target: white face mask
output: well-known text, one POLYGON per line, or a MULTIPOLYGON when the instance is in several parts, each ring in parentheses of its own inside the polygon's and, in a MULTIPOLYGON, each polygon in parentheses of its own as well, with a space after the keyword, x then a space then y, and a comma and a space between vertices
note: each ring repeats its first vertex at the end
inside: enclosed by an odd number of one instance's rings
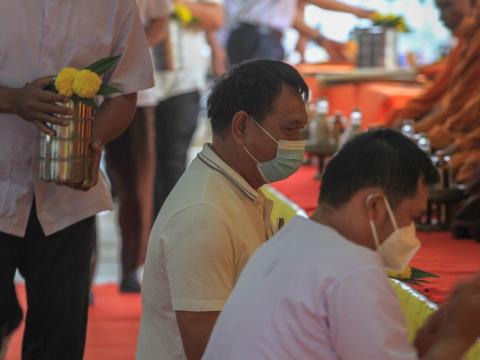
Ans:
POLYGON ((257 126, 277 144, 277 154, 272 160, 264 162, 259 162, 249 151, 244 145, 244 149, 251 158, 256 162, 258 170, 266 182, 269 183, 285 179, 287 178, 299 169, 303 161, 305 146, 305 141, 294 141, 280 140, 278 141, 259 124, 252 118, 252 120, 257 126))
POLYGON ((391 221, 393 225, 394 230, 381 245, 379 242, 378 236, 374 222, 370 219, 370 224, 377 251, 382 258, 386 268, 391 271, 398 272, 402 272, 420 248, 420 242, 416 236, 416 230, 413 222, 409 225, 398 229, 397 223, 394 216, 387 198, 384 196, 385 205, 391 221))

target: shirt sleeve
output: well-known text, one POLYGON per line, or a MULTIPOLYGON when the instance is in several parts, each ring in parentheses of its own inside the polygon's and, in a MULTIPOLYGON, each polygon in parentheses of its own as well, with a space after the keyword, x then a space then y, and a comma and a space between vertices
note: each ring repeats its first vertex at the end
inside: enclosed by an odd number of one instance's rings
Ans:
POLYGON ((362 270, 353 273, 333 283, 327 291, 327 297, 328 319, 332 343, 336 351, 338 357, 344 360, 368 360, 372 359, 393 360, 417 360, 416 350, 408 341, 406 324, 399 305, 396 295, 385 274, 381 269, 367 267, 362 270))
POLYGON ((175 215, 165 226, 162 237, 163 259, 167 273, 174 310, 191 311, 221 311, 232 290, 234 281, 234 255, 229 223, 218 209, 208 205, 196 205, 183 210, 175 215))
POLYGON ((164 17, 168 17, 171 11, 172 7, 172 1, 170 0, 145 0, 146 2, 146 6, 147 14, 149 19, 155 19, 164 17))
POLYGON ((136 4, 133 2, 123 18, 118 19, 115 25, 116 26, 111 55, 121 55, 112 72, 106 75, 107 80, 106 83, 121 90, 121 93, 114 96, 136 92, 140 90, 151 88, 154 84, 152 63, 145 35, 136 4))

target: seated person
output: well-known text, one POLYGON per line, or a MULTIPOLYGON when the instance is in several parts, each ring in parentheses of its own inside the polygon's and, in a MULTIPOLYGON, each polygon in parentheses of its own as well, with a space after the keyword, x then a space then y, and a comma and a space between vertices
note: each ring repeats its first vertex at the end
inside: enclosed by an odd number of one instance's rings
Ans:
POLYGON ((454 80, 452 77, 453 70, 459 61, 468 43, 468 39, 471 35, 476 25, 471 16, 472 9, 471 0, 436 0, 437 7, 439 8, 441 19, 446 27, 452 32, 457 39, 458 43, 448 56, 442 60, 442 65, 440 69, 431 85, 419 96, 413 99, 401 110, 393 114, 391 123, 410 118, 420 118, 425 115, 434 108, 434 107, 447 91, 450 83, 454 80))
POLYGON ((204 359, 213 360, 276 359, 408 360, 412 359, 457 360, 480 333, 480 277, 460 287, 442 310, 436 313, 418 335, 414 346, 407 340, 407 329, 396 295, 386 275, 386 269, 400 271, 406 266, 421 244, 416 237, 413 220, 426 209, 428 187, 438 181, 438 175, 429 158, 412 141, 391 129, 369 131, 358 136, 346 144, 330 161, 323 176, 318 207, 310 219, 299 217, 293 219, 255 253, 244 269, 214 328, 204 359))
POLYGON ((299 168, 303 160, 305 146, 302 137, 302 130, 307 124, 305 102, 308 96, 308 88, 301 76, 292 66, 278 61, 259 60, 236 65, 216 83, 208 99, 208 112, 213 132, 213 143, 206 145, 179 180, 163 205, 152 230, 149 241, 142 288, 142 314, 138 344, 137 359, 200 359, 216 320, 232 290, 245 264, 256 249, 272 235, 274 230, 270 221, 272 202, 265 198, 260 189, 264 184, 286 178, 299 168))

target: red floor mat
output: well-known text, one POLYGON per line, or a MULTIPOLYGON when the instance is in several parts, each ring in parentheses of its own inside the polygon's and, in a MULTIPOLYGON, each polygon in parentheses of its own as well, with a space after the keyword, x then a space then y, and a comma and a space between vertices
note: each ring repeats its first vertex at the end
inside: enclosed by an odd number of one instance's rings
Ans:
MULTIPOLYGON (((85 356, 84 360, 133 360, 135 354, 141 310, 141 302, 140 295, 125 295, 119 293, 117 285, 96 285, 94 289, 95 299, 95 304, 90 309, 85 356)), ((21 346, 21 335, 23 331, 23 323, 22 327, 17 331, 12 339, 7 355, 6 360, 20 360, 21 346)), ((23 285, 17 285, 18 295, 23 307, 25 308, 25 289, 23 285)))

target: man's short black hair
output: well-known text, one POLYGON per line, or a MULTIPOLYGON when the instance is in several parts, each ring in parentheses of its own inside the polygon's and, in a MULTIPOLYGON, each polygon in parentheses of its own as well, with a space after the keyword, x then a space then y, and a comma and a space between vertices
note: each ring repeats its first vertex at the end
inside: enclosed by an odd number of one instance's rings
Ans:
POLYGON ((383 189, 392 206, 396 206, 403 199, 415 196, 418 188, 418 182, 421 177, 427 186, 435 184, 438 180, 438 174, 430 159, 426 153, 419 149, 417 145, 399 132, 389 129, 380 129, 366 132, 357 136, 347 143, 331 160, 326 168, 322 181, 319 201, 335 208, 339 208, 350 200, 354 194, 365 188, 376 187, 383 189))
POLYGON ((273 103, 282 90, 282 85, 286 85, 298 91, 304 100, 308 100, 308 87, 303 79, 296 69, 290 65, 283 62, 271 60, 254 60, 241 63, 231 68, 227 73, 217 80, 208 98, 208 116, 211 120, 213 134, 221 134, 230 126, 233 116, 240 111, 245 111, 259 122, 263 121, 266 115, 272 112, 273 103))

